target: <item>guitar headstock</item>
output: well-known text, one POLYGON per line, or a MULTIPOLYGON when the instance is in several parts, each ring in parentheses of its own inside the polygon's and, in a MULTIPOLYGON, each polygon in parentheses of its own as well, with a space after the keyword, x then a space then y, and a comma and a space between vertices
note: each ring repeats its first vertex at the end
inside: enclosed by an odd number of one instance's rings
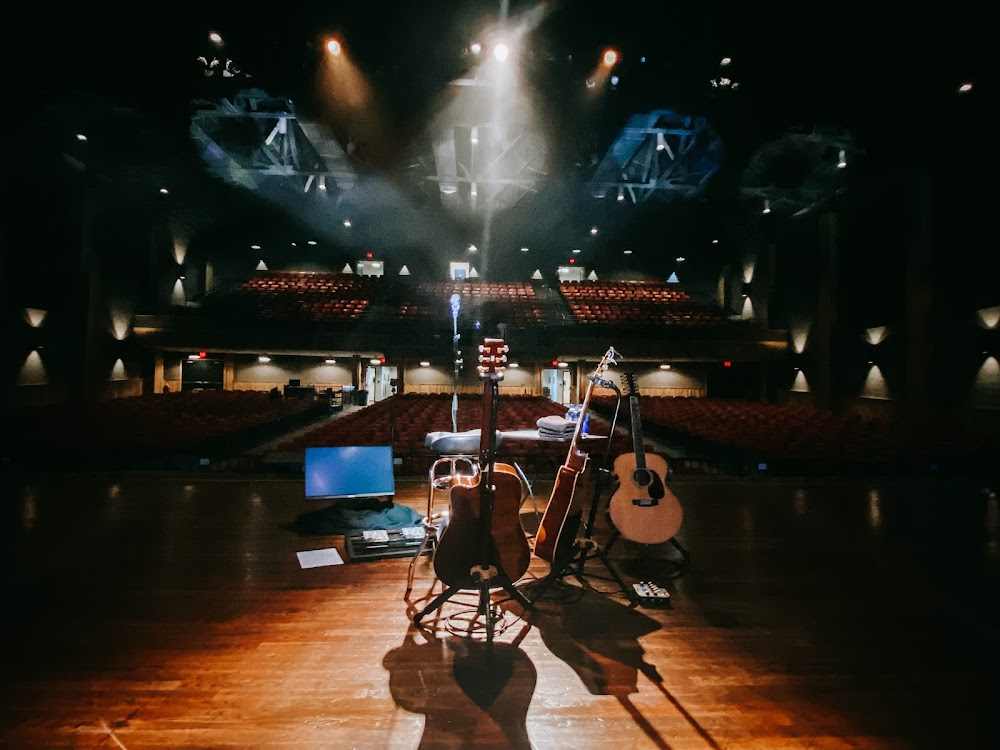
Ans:
POLYGON ((506 355, 509 350, 503 339, 491 338, 486 338, 479 348, 479 363, 477 370, 481 378, 486 379, 501 380, 503 376, 504 365, 507 361, 506 355))
POLYGON ((639 397, 639 390, 636 382, 636 378, 635 374, 631 372, 627 372, 625 375, 626 395, 630 397, 634 396, 639 397))
POLYGON ((597 379, 601 379, 610 365, 616 364, 615 359, 617 353, 613 347, 610 347, 604 355, 598 365, 594 377, 597 379))

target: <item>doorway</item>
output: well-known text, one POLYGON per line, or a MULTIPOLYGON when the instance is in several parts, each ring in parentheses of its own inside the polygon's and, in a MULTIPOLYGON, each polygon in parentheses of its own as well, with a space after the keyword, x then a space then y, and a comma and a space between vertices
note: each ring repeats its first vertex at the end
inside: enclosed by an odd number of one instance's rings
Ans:
POLYGON ((366 368, 365 385, 368 395, 367 403, 372 403, 382 400, 394 394, 397 381, 397 366, 370 366, 366 368))
POLYGON ((541 374, 542 386, 542 393, 556 403, 565 404, 569 404, 572 391, 571 386, 571 376, 568 368, 553 368, 549 369, 543 369, 541 374))

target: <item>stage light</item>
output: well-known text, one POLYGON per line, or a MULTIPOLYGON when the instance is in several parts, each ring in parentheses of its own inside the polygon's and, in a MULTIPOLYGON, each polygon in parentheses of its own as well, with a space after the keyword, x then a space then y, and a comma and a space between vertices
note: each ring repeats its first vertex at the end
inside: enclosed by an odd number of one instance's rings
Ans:
POLYGON ((625 198, 624 193, 624 189, 621 187, 618 188, 617 201, 620 201, 618 202, 624 201, 625 198))
POLYGON ((159 193, 163 195, 168 195, 169 193, 168 189, 164 187, 163 187, 159 189, 159 193))
POLYGON ((846 158, 846 154, 844 149, 840 149, 837 166, 839 168, 845 168, 847 165, 846 158))
POLYGON ((326 45, 327 50, 332 56, 337 57, 341 55, 342 51, 342 47, 340 43, 337 39, 330 39, 326 45))
POLYGON ((506 61, 509 55, 509 47, 504 43, 499 43, 494 48, 494 56, 497 61, 502 62, 506 61))
POLYGON ((671 365, 669 364, 661 364, 658 369, 665 370, 669 370, 671 369, 671 365))
POLYGON ((610 82, 613 87, 618 85, 620 78, 616 75, 611 77, 610 82))
POLYGON ((771 210, 770 204, 768 199, 765 199, 762 211, 763 214, 768 214, 772 211, 771 210))
POLYGON ((343 226, 346 228, 351 228, 352 224, 352 223, 349 219, 345 219, 343 222, 343 226))
POLYGON ((209 33, 209 39, 212 43, 217 44, 222 44, 223 40, 220 34, 213 31, 209 33))
POLYGON ((198 358, 201 359, 206 359, 207 357, 207 352, 201 350, 198 354, 198 358))
POLYGON ((470 46, 470 50, 473 54, 478 56, 481 52, 481 44, 477 42, 473 42, 470 46))
POLYGON ((731 361, 727 360, 723 362, 723 366, 728 368, 732 365, 731 361))
POLYGON ((428 367, 430 366, 430 362, 426 360, 424 360, 419 362, 420 367, 428 367))
POLYGON ((581 253, 581 250, 579 248, 575 248, 571 251, 575 254, 577 254, 581 253))
POLYGON ((324 362, 329 365, 336 364, 336 359, 325 359, 324 362))
POLYGON ((960 93, 966 93, 970 92, 973 88, 973 84, 970 82, 965 82, 959 86, 958 91, 960 93))
POLYGON ((525 253, 529 252, 529 248, 527 247, 523 247, 519 249, 521 250, 521 252, 525 253))
POLYGON ((603 55, 603 61, 604 65, 608 67, 612 67, 618 60, 618 53, 613 49, 607 49, 603 55))
POLYGON ((88 140, 86 135, 82 134, 83 133, 79 133, 77 134, 76 135, 76 139, 81 142, 85 142, 88 140))
POLYGON ((476 245, 472 244, 471 243, 468 247, 468 252, 473 253, 477 251, 477 249, 476 245))
POLYGON ((263 356, 258 356, 257 361, 260 363, 265 364, 270 362, 271 361, 270 357, 265 356, 261 355, 263 356))
POLYGON ((595 226, 590 229, 590 233, 592 236, 597 235, 599 230, 596 226, 595 226))
POLYGON ((720 62, 720 66, 725 67, 723 66, 728 66, 732 61, 730 57, 723 57, 720 62))

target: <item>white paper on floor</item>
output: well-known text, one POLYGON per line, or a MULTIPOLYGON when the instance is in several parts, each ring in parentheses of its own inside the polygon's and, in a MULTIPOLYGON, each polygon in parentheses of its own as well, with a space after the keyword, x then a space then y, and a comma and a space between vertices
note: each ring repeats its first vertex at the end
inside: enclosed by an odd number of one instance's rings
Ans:
POLYGON ((300 551, 296 553, 302 569, 334 565, 338 565, 345 564, 339 552, 336 548, 327 548, 314 550, 300 551))

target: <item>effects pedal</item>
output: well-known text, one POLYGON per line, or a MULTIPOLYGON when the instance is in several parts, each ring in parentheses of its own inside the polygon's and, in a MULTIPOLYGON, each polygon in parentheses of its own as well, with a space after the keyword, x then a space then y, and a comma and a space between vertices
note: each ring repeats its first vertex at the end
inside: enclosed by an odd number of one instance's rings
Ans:
POLYGON ((633 588, 637 596, 638 604, 646 606, 669 606, 670 602, 670 593, 664 588, 650 581, 641 581, 633 584, 633 588))

